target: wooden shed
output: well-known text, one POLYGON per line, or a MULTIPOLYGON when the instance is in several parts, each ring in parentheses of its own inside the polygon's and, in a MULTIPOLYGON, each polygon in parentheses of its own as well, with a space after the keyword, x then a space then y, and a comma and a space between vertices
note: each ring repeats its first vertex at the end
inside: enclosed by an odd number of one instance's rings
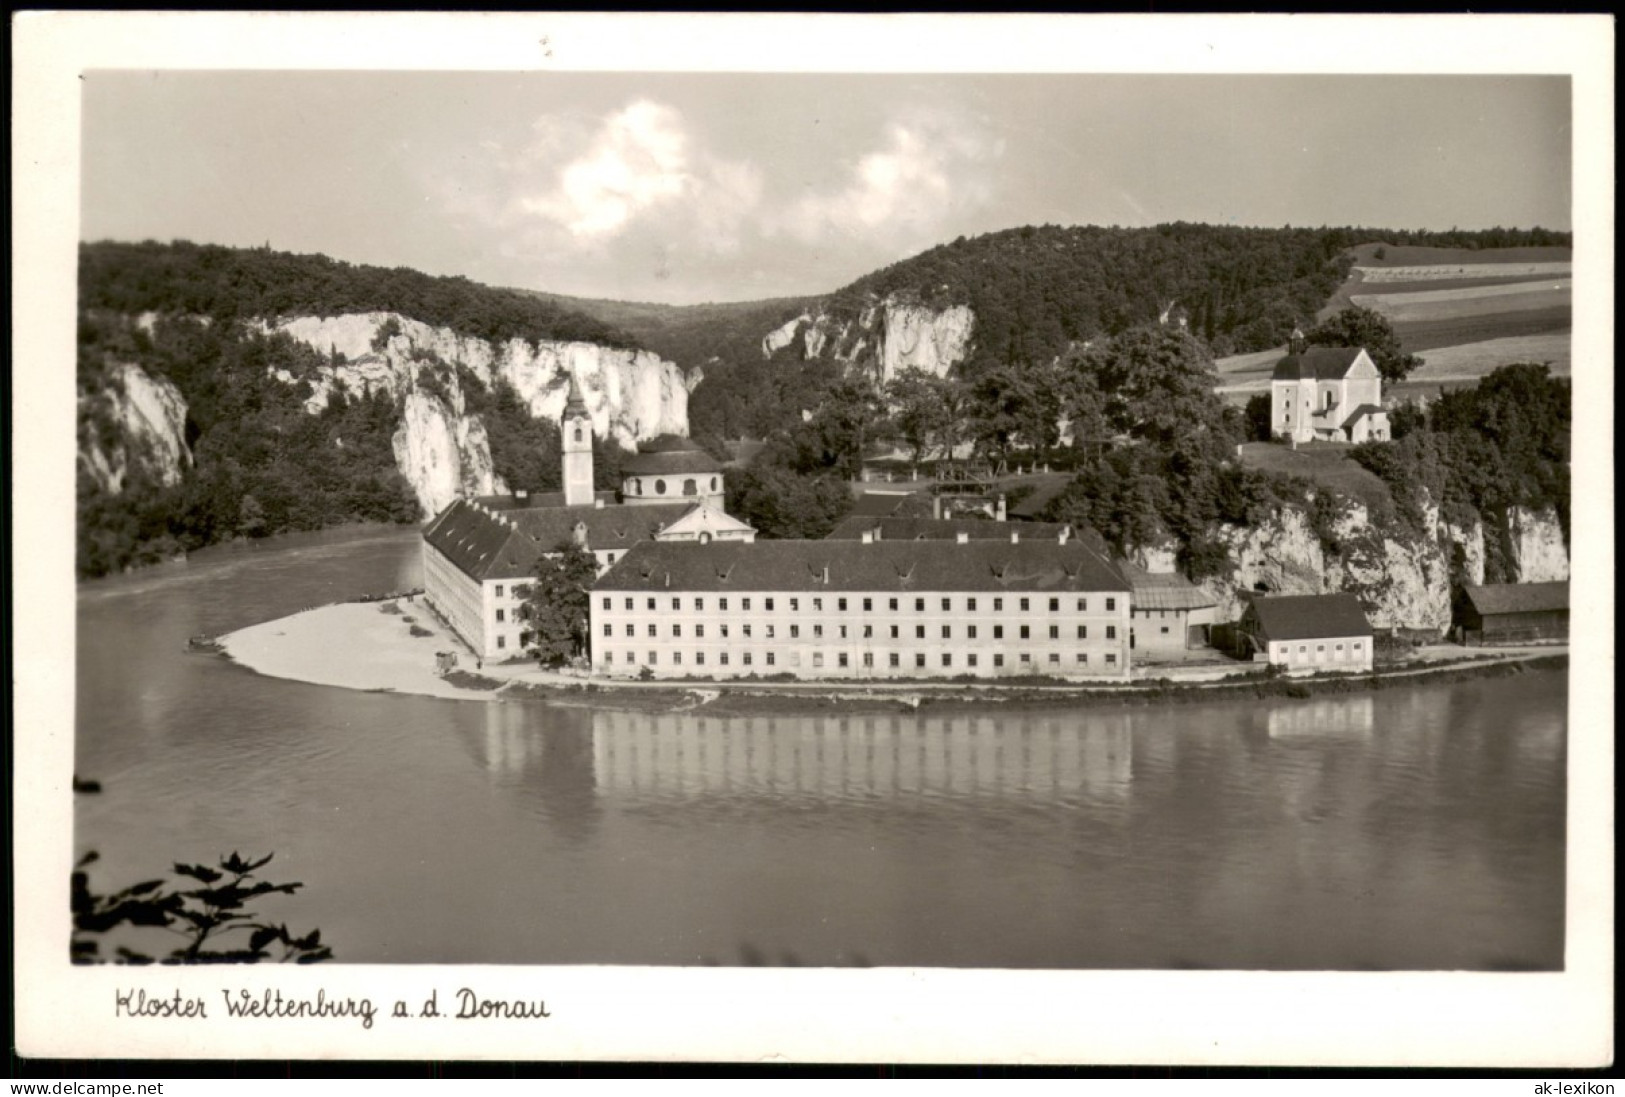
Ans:
POLYGON ((1294 671, 1334 670, 1365 671, 1372 669, 1374 657, 1374 633, 1358 600, 1350 593, 1300 596, 1253 596, 1237 629, 1253 653, 1253 659, 1294 671))
POLYGON ((1568 583, 1563 581, 1541 583, 1464 586, 1456 604, 1458 635, 1463 644, 1470 645, 1567 639, 1569 622, 1568 583))

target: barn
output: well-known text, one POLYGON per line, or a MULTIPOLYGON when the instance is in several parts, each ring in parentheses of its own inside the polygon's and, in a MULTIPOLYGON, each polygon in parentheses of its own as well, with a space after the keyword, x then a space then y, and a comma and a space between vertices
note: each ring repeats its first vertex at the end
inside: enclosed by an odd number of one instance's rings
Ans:
POLYGON ((1466 645, 1524 642, 1567 639, 1569 620, 1568 584, 1565 580, 1543 583, 1464 586, 1456 606, 1458 637, 1466 645))
POLYGON ((1253 596, 1238 628, 1253 653, 1253 659, 1294 671, 1332 670, 1369 671, 1373 665, 1373 631, 1358 600, 1349 593, 1299 596, 1253 596))

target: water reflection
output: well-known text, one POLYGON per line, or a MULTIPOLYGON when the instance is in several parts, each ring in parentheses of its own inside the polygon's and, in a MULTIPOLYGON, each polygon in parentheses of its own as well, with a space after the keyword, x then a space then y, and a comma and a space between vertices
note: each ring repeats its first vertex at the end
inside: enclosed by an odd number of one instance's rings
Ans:
POLYGON ((1266 716, 1269 738, 1277 740, 1366 740, 1372 735, 1375 707, 1373 698, 1368 694, 1306 702, 1268 709, 1266 716))
POLYGON ((891 799, 900 797, 1017 798, 1027 801, 1084 800, 1102 805, 1127 801, 1133 776, 1133 737, 1128 713, 1087 718, 978 716, 728 717, 600 712, 592 716, 593 765, 604 794, 635 799, 686 796, 837 799, 891 799))
POLYGON ((592 715, 588 710, 496 703, 483 705, 483 733, 475 749, 476 758, 494 785, 515 790, 566 838, 576 842, 592 836, 600 816, 592 715))

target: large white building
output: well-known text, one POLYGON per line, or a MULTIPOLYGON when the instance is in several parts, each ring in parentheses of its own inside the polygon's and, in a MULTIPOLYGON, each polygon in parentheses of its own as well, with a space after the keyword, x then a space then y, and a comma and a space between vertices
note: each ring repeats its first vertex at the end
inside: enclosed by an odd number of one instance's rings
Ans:
POLYGON ((1304 347, 1300 333, 1294 333, 1290 354, 1276 364, 1271 381, 1271 434, 1297 442, 1322 441, 1359 442, 1389 439, 1390 425, 1382 404, 1382 377, 1364 348, 1304 347))
POLYGON ((1018 532, 1004 539, 874 540, 772 541, 702 545, 642 541, 594 586, 591 607, 592 666, 595 676, 716 679, 784 675, 805 679, 1012 678, 1030 676, 1119 679, 1129 678, 1130 585, 1104 557, 1074 540, 1023 538, 1018 532))
POLYGON ((722 469, 689 440, 662 435, 658 445, 640 453, 642 473, 626 474, 622 494, 638 475, 656 479, 680 477, 703 462, 710 462, 705 492, 683 492, 681 479, 674 498, 639 499, 637 506, 623 505, 614 492, 595 492, 590 418, 573 377, 561 427, 564 492, 456 499, 423 530, 424 597, 477 656, 488 660, 522 656, 527 636, 520 613, 539 559, 574 543, 593 553, 602 575, 638 543, 653 540, 699 543, 754 540, 754 529, 726 514, 721 504, 722 469))

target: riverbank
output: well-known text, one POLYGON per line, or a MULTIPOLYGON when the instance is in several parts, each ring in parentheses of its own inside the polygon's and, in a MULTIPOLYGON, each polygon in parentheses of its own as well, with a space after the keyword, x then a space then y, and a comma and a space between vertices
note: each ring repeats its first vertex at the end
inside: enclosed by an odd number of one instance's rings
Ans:
POLYGON ((1372 673, 1289 677, 1271 676, 1240 662, 1229 675, 1213 680, 1213 666, 1202 666, 1205 680, 1179 680, 1172 676, 1118 684, 1047 682, 804 682, 786 681, 598 682, 576 671, 550 671, 528 661, 480 666, 461 643, 421 602, 400 599, 323 606, 218 637, 215 650, 246 668, 268 676, 362 691, 393 692, 490 703, 537 701, 558 705, 664 712, 700 709, 718 716, 839 710, 854 712, 980 707, 1014 708, 1081 707, 1312 697, 1566 668, 1567 646, 1489 649, 1437 645, 1421 649, 1413 662, 1382 667, 1372 673), (439 673, 437 655, 455 651, 460 669, 439 673))

